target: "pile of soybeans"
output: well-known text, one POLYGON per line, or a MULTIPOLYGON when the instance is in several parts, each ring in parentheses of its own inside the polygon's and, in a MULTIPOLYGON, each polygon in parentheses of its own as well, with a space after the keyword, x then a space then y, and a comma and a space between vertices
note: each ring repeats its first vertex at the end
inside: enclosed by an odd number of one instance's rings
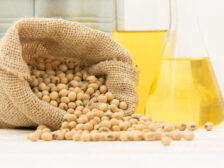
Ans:
MULTIPOLYGON (((193 131, 197 129, 198 127, 197 123, 191 123, 187 125, 183 123, 176 125, 172 123, 168 123, 161 121, 152 122, 152 118, 150 116, 146 116, 139 114, 133 114, 130 116, 125 116, 125 111, 128 107, 126 102, 118 100, 107 88, 105 84, 106 78, 105 76, 96 76, 89 74, 86 67, 78 66, 74 62, 61 58, 38 58, 29 63, 31 74, 30 86, 32 90, 37 97, 53 106, 57 107, 65 111, 64 120, 59 130, 52 131, 46 125, 39 125, 36 131, 28 135, 28 139, 32 141, 43 140, 47 141, 56 140, 92 141, 160 141, 165 145, 169 145, 172 140, 193 140, 195 136, 193 131)), ((209 122, 205 124, 205 129, 209 131, 213 129, 213 124, 209 122)))

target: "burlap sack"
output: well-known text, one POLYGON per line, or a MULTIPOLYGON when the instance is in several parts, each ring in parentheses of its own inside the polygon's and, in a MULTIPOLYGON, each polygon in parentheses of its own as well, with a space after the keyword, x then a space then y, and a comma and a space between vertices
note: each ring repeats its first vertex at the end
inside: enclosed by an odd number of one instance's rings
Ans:
POLYGON ((38 99, 35 94, 33 94, 27 81, 30 77, 30 72, 26 62, 32 59, 32 58, 41 56, 48 57, 52 56, 57 57, 62 57, 71 58, 80 64, 88 64, 92 65, 89 70, 92 74, 106 74, 107 78, 106 83, 108 90, 112 92, 115 96, 117 98, 128 103, 128 109, 125 114, 129 114, 133 113, 138 102, 138 97, 136 91, 136 87, 138 80, 138 70, 134 65, 133 58, 128 51, 123 48, 109 36, 102 32, 88 28, 78 23, 63 20, 53 19, 24 19, 17 22, 10 28, 2 39, 0 45, 0 127, 23 127, 36 126, 39 124, 45 124, 52 128, 58 129, 63 119, 64 112, 58 108, 54 107, 43 101, 38 99))

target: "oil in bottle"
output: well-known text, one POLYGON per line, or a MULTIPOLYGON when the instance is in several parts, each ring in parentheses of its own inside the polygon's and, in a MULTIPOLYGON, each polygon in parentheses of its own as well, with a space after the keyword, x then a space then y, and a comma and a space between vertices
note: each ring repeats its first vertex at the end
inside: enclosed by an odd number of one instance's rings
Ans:
POLYGON ((162 30, 160 31, 114 31, 113 34, 113 38, 129 51, 133 55, 135 63, 135 65, 137 65, 140 70, 139 79, 138 91, 139 99, 139 104, 136 113, 139 113, 144 114, 145 112, 145 106, 151 84, 156 71, 159 65, 159 62, 163 47, 163 45, 167 32, 168 31, 162 30))

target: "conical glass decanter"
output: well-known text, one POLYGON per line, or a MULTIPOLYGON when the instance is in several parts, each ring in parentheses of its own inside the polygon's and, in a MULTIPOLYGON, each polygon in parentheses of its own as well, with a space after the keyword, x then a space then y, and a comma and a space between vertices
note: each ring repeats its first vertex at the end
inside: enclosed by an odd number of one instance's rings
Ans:
POLYGON ((223 120, 223 114, 224 108, 222 95, 213 70, 209 57, 209 55, 202 39, 198 24, 197 9, 197 0, 170 0, 170 7, 171 19, 167 38, 164 47, 163 54, 160 61, 160 66, 152 84, 147 101, 146 108, 146 114, 152 116, 153 120, 165 120, 163 121, 178 123, 183 122, 187 123, 192 122, 196 122, 201 125, 208 121, 218 124, 223 120))

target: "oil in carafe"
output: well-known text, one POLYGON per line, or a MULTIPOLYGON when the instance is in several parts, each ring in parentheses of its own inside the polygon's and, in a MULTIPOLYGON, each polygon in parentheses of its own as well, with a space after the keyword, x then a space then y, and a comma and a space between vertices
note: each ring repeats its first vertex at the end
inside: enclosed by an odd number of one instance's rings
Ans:
POLYGON ((208 121, 218 124, 223 120, 223 100, 221 92, 217 82, 209 57, 203 58, 178 58, 170 59, 162 58, 160 64, 160 69, 158 73, 153 82, 149 96, 147 101, 146 110, 147 114, 152 115, 154 120, 165 120, 169 122, 173 122, 177 123, 182 122, 186 122, 188 123, 193 121, 197 122, 201 125, 208 121))

